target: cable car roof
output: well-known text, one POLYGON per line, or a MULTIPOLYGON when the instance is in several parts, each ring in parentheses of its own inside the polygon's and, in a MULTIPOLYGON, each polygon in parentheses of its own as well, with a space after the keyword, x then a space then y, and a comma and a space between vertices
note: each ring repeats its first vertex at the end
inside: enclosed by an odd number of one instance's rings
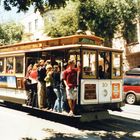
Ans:
POLYGON ((88 39, 96 42, 97 45, 98 43, 98 45, 103 43, 104 39, 100 37, 98 37, 94 35, 70 35, 72 36, 68 36, 56 38, 49 38, 45 40, 39 40, 41 41, 36 40, 38 41, 23 42, 15 44, 1 46, 1 48, 10 47, 25 45, 40 44, 45 44, 49 46, 59 46, 63 45, 78 44, 86 44, 86 42, 83 42, 79 40, 82 39, 88 39))
POLYGON ((16 54, 23 53, 33 52, 42 51, 53 51, 58 50, 73 49, 81 49, 79 48, 83 49, 94 50, 109 51, 119 52, 117 53, 122 52, 124 51, 116 49, 115 49, 107 47, 106 47, 95 45, 79 44, 72 44, 74 45, 69 45, 59 46, 47 47, 49 46, 45 47, 41 48, 42 47, 38 48, 33 48, 21 50, 15 50, 7 52, 0 52, 0 56, 1 55, 16 54))
POLYGON ((61 37, 57 38, 53 38, 45 40, 39 41, 30 42, 14 44, 12 45, 1 46, 0 49, 0 54, 3 55, 14 53, 19 53, 32 52, 52 50, 67 49, 78 48, 95 49, 110 51, 109 50, 120 52, 122 52, 122 50, 115 49, 107 47, 104 47, 102 46, 103 38, 98 37, 94 35, 73 35, 71 36, 61 37))

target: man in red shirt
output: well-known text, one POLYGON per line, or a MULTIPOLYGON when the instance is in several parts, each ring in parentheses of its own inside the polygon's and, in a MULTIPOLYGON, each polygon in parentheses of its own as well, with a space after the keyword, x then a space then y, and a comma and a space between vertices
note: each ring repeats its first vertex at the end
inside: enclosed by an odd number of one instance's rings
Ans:
POLYGON ((66 91, 68 103, 70 110, 69 115, 72 116, 74 115, 74 110, 77 98, 77 74, 78 68, 75 68, 75 65, 74 60, 69 60, 68 62, 68 66, 66 70, 65 69, 64 74, 63 76, 65 77, 63 77, 66 88, 66 91))

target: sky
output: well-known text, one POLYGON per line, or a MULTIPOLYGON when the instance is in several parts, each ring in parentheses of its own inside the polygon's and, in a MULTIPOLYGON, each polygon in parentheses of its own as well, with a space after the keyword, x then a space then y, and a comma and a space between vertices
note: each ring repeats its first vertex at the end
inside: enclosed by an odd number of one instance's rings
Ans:
POLYGON ((31 12, 31 11, 32 10, 28 11, 29 12, 25 14, 24 12, 17 13, 17 8, 12 8, 12 10, 8 11, 4 10, 4 8, 2 4, 2 3, 1 1, 0 8, 0 23, 2 23, 12 21, 18 22, 27 15, 27 14, 31 12))

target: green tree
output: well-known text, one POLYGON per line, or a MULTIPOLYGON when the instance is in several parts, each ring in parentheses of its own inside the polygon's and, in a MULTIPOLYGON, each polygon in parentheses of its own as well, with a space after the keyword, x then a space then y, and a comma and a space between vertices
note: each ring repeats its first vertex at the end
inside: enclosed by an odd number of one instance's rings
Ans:
POLYGON ((78 26, 78 8, 77 10, 79 3, 77 2, 72 2, 70 1, 65 8, 60 8, 59 10, 55 10, 48 12, 46 17, 45 20, 45 33, 52 37, 57 37, 69 35, 75 34, 76 30, 77 32, 78 26))
POLYGON ((23 26, 19 24, 17 24, 13 22, 8 22, 10 23, 1 24, 0 27, 0 43, 3 44, 11 44, 19 42, 22 40, 23 28, 23 26))
POLYGON ((4 37, 6 36, 1 24, 0 25, 0 45, 4 44, 4 37))
MULTIPOLYGON (((135 30, 136 26, 134 24, 134 20, 136 17, 136 15, 139 15, 138 11, 140 10, 139 3, 140 5, 140 0, 86 0, 71 0, 74 1, 79 1, 80 3, 79 9, 76 5, 72 6, 71 2, 70 2, 69 6, 65 8, 60 8, 65 6, 69 0, 39 0, 41 1, 35 0, 27 0, 23 1, 19 0, 2 0, 4 1, 4 5, 6 10, 10 10, 12 6, 17 7, 19 12, 22 11, 27 11, 31 5, 32 5, 42 13, 49 9, 53 8, 54 9, 59 8, 61 9, 60 10, 56 10, 49 12, 49 19, 46 19, 45 32, 46 32, 52 36, 60 36, 73 34, 78 29, 86 30, 90 30, 95 33, 95 34, 104 38, 107 46, 111 46, 111 41, 114 36, 115 33, 119 31, 127 41, 129 43, 131 38, 135 38, 135 30)), ((136 39, 131 39, 134 40, 136 39)))
POLYGON ((133 22, 136 17, 138 11, 136 5, 135 0, 99 0, 80 0, 81 4, 79 8, 80 11, 79 26, 82 30, 88 30, 86 29, 93 31, 97 35, 105 38, 105 43, 107 46, 111 46, 111 41, 114 36, 114 35, 120 28, 120 33, 121 31, 123 36, 127 41, 129 37, 128 34, 129 32, 129 35, 134 28, 133 23, 133 22))
POLYGON ((25 11, 29 10, 30 5, 31 6, 34 6, 35 10, 39 10, 41 13, 45 11, 46 8, 54 8, 52 9, 57 8, 64 7, 66 5, 66 1, 69 1, 67 0, 3 0, 5 10, 6 8, 6 10, 10 10, 13 8, 11 7, 16 7, 18 8, 18 12, 22 11, 26 12, 25 11))

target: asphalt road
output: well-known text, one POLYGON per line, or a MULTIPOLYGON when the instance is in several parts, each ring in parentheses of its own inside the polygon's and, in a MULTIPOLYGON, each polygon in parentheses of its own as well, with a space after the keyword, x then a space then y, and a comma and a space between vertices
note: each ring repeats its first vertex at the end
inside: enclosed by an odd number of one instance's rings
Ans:
MULTIPOLYGON (((102 120, 85 123, 79 123, 71 124, 71 122, 69 122, 70 125, 61 123, 46 119, 43 116, 43 114, 40 116, 33 114, 31 114, 28 110, 16 109, 8 108, 4 106, 0 106, 0 140, 140 140, 140 121, 136 119, 131 120, 131 118, 129 119, 123 116, 119 117, 119 115, 111 116, 111 118, 106 120, 102 120)), ((123 111, 122 113, 128 109, 130 108, 134 110, 132 112, 137 112, 140 110, 140 106, 129 106, 127 105, 123 111)), ((133 114, 131 112, 130 110, 129 114, 133 114)))
MULTIPOLYGON (((79 139, 83 140, 85 139, 89 140, 87 134, 83 131, 78 129, 78 128, 63 124, 52 121, 47 120, 40 117, 30 115, 30 113, 17 110, 1 106, 0 107, 0 140, 49 140, 47 139, 56 140, 54 139, 59 140, 75 140, 79 139)), ((92 138, 96 138, 98 140, 100 140, 101 139, 96 136, 94 137, 92 135, 92 138)))

